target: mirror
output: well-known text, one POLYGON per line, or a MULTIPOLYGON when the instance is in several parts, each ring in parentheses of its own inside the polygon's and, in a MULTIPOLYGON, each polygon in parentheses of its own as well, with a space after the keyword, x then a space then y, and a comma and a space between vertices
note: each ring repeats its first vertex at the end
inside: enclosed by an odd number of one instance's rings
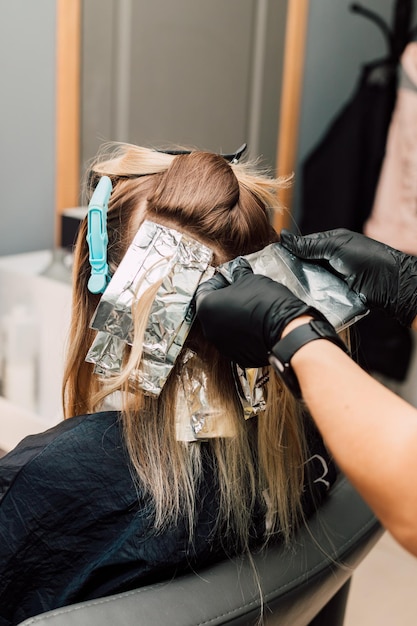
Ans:
MULTIPOLYGON (((81 177, 86 163, 93 157, 103 142, 115 140, 159 147, 175 144, 199 147, 207 150, 230 152, 246 141, 251 157, 261 156, 261 163, 273 172, 276 167, 277 136, 281 95, 282 72, 288 4, 295 6, 295 2, 274 2, 267 0, 213 0, 209 4, 203 0, 159 0, 149 3, 139 0, 84 0, 81 7, 80 120, 79 168, 81 177)), ((72 2, 60 1, 73 15, 75 10, 72 2)), ((68 30, 72 21, 62 14, 62 22, 68 30)), ((70 152, 64 149, 61 153, 69 159, 70 152)), ((297 0, 297 6, 307 5, 303 0, 297 0)), ((74 51, 66 47, 67 54, 74 55, 74 51)), ((74 88, 68 90, 74 99, 74 88)), ((61 211, 66 203, 59 202, 61 211)))

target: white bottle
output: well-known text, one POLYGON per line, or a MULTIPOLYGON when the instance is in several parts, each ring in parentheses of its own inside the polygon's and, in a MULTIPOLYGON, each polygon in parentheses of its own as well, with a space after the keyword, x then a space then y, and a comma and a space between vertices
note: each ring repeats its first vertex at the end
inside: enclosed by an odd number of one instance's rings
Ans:
POLYGON ((3 336, 4 340, 3 357, 3 395, 8 400, 31 411, 35 412, 37 407, 37 360, 38 330, 35 318, 30 312, 27 306, 19 305, 12 309, 10 313, 3 318, 3 336))

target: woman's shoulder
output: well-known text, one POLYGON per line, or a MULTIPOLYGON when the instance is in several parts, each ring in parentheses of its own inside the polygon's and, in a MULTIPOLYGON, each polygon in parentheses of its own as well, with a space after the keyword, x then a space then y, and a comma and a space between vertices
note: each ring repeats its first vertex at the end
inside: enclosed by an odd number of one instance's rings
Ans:
POLYGON ((119 413, 116 411, 107 411, 90 414, 82 415, 69 418, 42 432, 25 437, 11 452, 2 459, 2 463, 19 455, 22 459, 29 460, 35 455, 46 451, 50 448, 56 448, 71 447, 77 443, 82 446, 95 441, 103 436, 107 439, 120 439, 120 434, 119 413))
POLYGON ((13 482, 24 472, 28 479, 32 474, 39 478, 43 473, 48 474, 49 480, 54 476, 58 477, 65 474, 69 476, 79 475, 81 467, 87 472, 89 466, 103 470, 116 463, 119 468, 122 460, 126 459, 122 438, 122 431, 119 415, 115 410, 70 418, 43 432, 29 436, 22 440, 13 450, 0 460, 0 498, 4 495, 13 482))

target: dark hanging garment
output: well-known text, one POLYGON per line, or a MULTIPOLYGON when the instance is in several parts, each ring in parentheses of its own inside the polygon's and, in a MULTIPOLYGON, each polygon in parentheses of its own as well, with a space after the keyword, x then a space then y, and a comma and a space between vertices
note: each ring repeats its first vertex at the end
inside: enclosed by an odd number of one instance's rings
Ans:
MULTIPOLYGON (((364 66, 354 94, 334 120, 317 147, 313 150, 302 165, 301 178, 301 191, 302 213, 300 224, 300 233, 305 234, 342 227, 362 233, 364 225, 371 213, 384 156, 388 132, 396 100, 399 58, 411 34, 409 27, 412 3, 408 0, 403 0, 395 4, 394 23, 392 33, 377 15, 355 4, 353 8, 374 21, 383 29, 390 46, 390 53, 387 57, 364 66)), ((358 362, 368 371, 376 372, 397 381, 403 381, 407 374, 413 348, 411 332, 382 312, 375 311, 359 321, 355 328, 357 345, 356 354, 358 362)))
POLYGON ((364 67, 356 90, 350 101, 335 119, 319 144, 307 158, 302 167, 302 216, 300 225, 301 233, 306 234, 341 227, 360 232, 371 211, 375 192, 384 155, 387 134, 396 98, 397 80, 396 67, 388 60, 364 67))

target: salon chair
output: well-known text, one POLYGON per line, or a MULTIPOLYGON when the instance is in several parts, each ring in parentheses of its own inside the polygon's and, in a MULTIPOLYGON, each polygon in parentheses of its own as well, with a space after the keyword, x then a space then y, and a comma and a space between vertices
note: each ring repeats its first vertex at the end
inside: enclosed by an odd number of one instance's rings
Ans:
MULTIPOLYGON (((321 508, 297 534, 290 548, 272 544, 265 552, 253 555, 263 592, 264 610, 264 625, 269 626, 342 626, 351 578, 355 568, 372 548, 383 533, 382 527, 354 489, 344 477, 340 477, 332 489, 328 498, 321 508)), ((249 559, 242 557, 219 563, 195 573, 190 573, 175 579, 104 598, 88 601, 54 610, 25 620, 21 625, 52 626, 178 626, 255 625, 261 613, 260 596, 249 559)))

